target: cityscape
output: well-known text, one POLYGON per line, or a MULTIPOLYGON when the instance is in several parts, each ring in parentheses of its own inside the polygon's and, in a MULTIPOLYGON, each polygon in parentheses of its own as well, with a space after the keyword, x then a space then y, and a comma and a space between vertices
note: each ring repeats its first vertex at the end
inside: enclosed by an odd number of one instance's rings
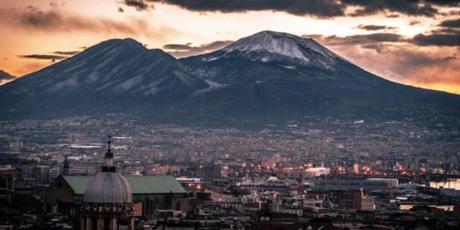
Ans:
POLYGON ((0 5, 0 143, 0 230, 32 229, 121 230, 359 230, 371 229, 388 230, 460 229, 460 2, 428 0, 374 1, 340 0, 250 0, 191 1, 171 0, 5 0, 0 5))
POLYGON ((147 125, 128 117, 109 116, 102 118, 87 117, 46 121, 2 122, 1 167, 3 199, 11 202, 4 210, 9 215, 2 215, 2 222, 24 227, 29 226, 53 229, 73 229, 80 224, 78 217, 83 193, 76 180, 93 175, 104 165, 104 156, 107 146, 107 134, 111 134, 115 167, 132 183, 135 225, 136 229, 154 229, 158 228, 177 229, 201 228, 208 229, 302 229, 323 227, 333 229, 393 229, 395 225, 408 230, 423 226, 429 229, 455 229, 458 225, 460 171, 458 151, 460 141, 457 129, 449 127, 439 128, 420 127, 415 123, 406 127, 397 122, 371 123, 364 121, 349 122, 331 119, 320 123, 314 118, 301 122, 291 121, 283 125, 268 125, 248 131, 237 128, 213 128, 171 125, 147 125), (161 193, 162 184, 153 187, 151 198, 136 194, 132 178, 152 178, 152 182, 169 178, 172 188, 161 193), (60 190, 56 182, 69 184, 72 192, 60 190), (317 124, 330 124, 326 127, 318 127, 317 124), (151 204, 155 199, 160 202, 151 204))

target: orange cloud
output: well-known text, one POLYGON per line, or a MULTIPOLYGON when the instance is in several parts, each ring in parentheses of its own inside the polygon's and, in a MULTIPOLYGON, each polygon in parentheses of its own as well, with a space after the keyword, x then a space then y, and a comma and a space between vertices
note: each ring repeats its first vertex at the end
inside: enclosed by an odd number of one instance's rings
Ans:
POLYGON ((129 18, 128 21, 119 21, 109 18, 99 18, 97 17, 89 18, 75 14, 53 9, 46 12, 34 7, 29 7, 24 10, 10 9, 4 9, 0 8, 0 21, 1 21, 10 25, 14 25, 22 29, 60 33, 65 32, 90 32, 99 33, 103 32, 110 33, 119 33, 129 35, 142 35, 148 38, 154 38, 163 37, 167 34, 171 34, 176 33, 174 29, 169 28, 162 26, 156 27, 153 30, 146 20, 138 18, 129 18))
POLYGON ((17 68, 15 68, 14 67, 13 72, 19 76, 21 76, 25 74, 31 73, 41 69, 51 64, 53 64, 49 61, 45 61, 47 62, 41 61, 37 61, 39 62, 35 62, 25 63, 21 65, 17 65, 17 68))
POLYGON ((178 58, 196 55, 214 51, 224 47, 234 41, 230 41, 224 40, 226 41, 216 41, 206 44, 204 44, 196 46, 192 46, 191 43, 183 44, 167 44, 162 47, 167 50, 170 54, 178 58))
MULTIPOLYGON (((422 47, 405 43, 393 43, 377 42, 379 43, 331 44, 329 47, 356 64, 380 76, 393 81, 425 88, 437 89, 454 93, 460 93, 460 61, 457 48, 447 47, 422 47)), ((322 43, 328 45, 327 40, 322 43)))

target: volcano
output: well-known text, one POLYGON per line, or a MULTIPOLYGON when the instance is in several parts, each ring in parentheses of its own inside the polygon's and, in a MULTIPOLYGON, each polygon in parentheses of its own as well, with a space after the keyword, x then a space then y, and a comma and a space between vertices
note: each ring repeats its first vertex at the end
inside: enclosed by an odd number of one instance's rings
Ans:
POLYGON ((332 117, 390 119, 438 115, 460 117, 460 96, 408 86, 389 81, 368 72, 333 52, 314 40, 300 37, 291 34, 269 31, 263 31, 239 40, 219 50, 201 55, 178 59, 158 49, 147 49, 134 39, 112 39, 96 45, 74 56, 36 72, 29 74, 0 87, 1 118, 6 119, 43 117, 47 118, 112 113, 126 113, 171 120, 190 119, 238 120, 253 119, 284 120, 312 115, 332 117))

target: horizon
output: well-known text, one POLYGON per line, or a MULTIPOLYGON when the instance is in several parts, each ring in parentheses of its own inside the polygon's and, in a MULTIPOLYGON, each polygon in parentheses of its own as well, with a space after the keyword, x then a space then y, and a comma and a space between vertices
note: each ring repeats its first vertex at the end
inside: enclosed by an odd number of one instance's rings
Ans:
POLYGON ((308 2, 301 4, 291 0, 285 4, 271 4, 263 1, 245 5, 238 1, 227 1, 211 3, 189 3, 180 1, 128 0, 123 1, 107 0, 92 1, 82 0, 69 2, 44 0, 34 1, 6 1, 0 8, 0 29, 5 35, 0 38, 0 47, 3 51, 0 69, 15 76, 22 76, 34 72, 77 53, 90 46, 109 39, 130 37, 151 48, 159 48, 178 58, 208 53, 221 48, 239 39, 264 30, 283 32, 303 37, 310 37, 324 46, 367 71, 391 81, 412 86, 460 94, 460 61, 458 57, 459 47, 459 4, 454 2, 441 3, 436 1, 418 1, 411 3, 403 1, 400 5, 391 3, 379 4, 348 1, 341 2, 327 1, 315 4, 308 2), (179 14, 181 20, 176 20, 179 14))

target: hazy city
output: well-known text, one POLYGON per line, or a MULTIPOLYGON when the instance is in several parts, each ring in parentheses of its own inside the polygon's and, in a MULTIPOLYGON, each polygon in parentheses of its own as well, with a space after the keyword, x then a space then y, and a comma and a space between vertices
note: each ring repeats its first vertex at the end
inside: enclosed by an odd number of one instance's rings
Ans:
MULTIPOLYGON (((127 176, 152 176, 173 175, 188 193, 188 200, 194 204, 172 215, 168 226, 197 226, 197 222, 212 228, 246 228, 255 225, 252 218, 263 204, 269 205, 280 221, 293 223, 290 227, 306 225, 309 218, 320 218, 333 215, 338 227, 352 227, 369 225, 368 215, 373 214, 372 224, 380 228, 397 224, 415 227, 418 216, 429 215, 433 220, 445 223, 444 227, 448 227, 447 219, 456 224, 454 216, 448 217, 458 202, 460 180, 455 177, 459 174, 459 128, 443 127, 441 123, 431 127, 422 127, 413 122, 397 122, 371 123, 361 120, 350 122, 333 119, 320 122, 311 117, 302 122, 292 121, 282 125, 269 124, 251 129, 169 125, 147 125, 133 119, 114 114, 101 118, 82 117, 44 121, 30 120, 19 122, 2 122, 1 129, 2 171, 3 176, 14 175, 15 191, 23 191, 22 196, 28 196, 36 202, 51 202, 46 195, 47 190, 65 169, 67 161, 67 175, 78 176, 94 175, 103 163, 103 157, 106 147, 107 134, 113 134, 114 161, 118 171, 127 176), (337 189, 351 192, 358 191, 360 202, 333 200, 337 189), (207 213, 207 218, 189 220, 176 216, 194 213, 197 209, 207 213), (21 174, 13 174, 17 169, 10 165, 19 165, 21 174)), ((73 217, 62 215, 55 216, 42 216, 48 227, 61 228, 73 226, 73 217)), ((148 214, 143 226, 161 225, 163 220, 156 220, 154 212, 148 214)), ((35 224, 35 219, 21 219, 16 222, 24 226, 35 224)), ((23 205, 19 210, 32 210, 41 208, 38 204, 34 206, 23 205)))

